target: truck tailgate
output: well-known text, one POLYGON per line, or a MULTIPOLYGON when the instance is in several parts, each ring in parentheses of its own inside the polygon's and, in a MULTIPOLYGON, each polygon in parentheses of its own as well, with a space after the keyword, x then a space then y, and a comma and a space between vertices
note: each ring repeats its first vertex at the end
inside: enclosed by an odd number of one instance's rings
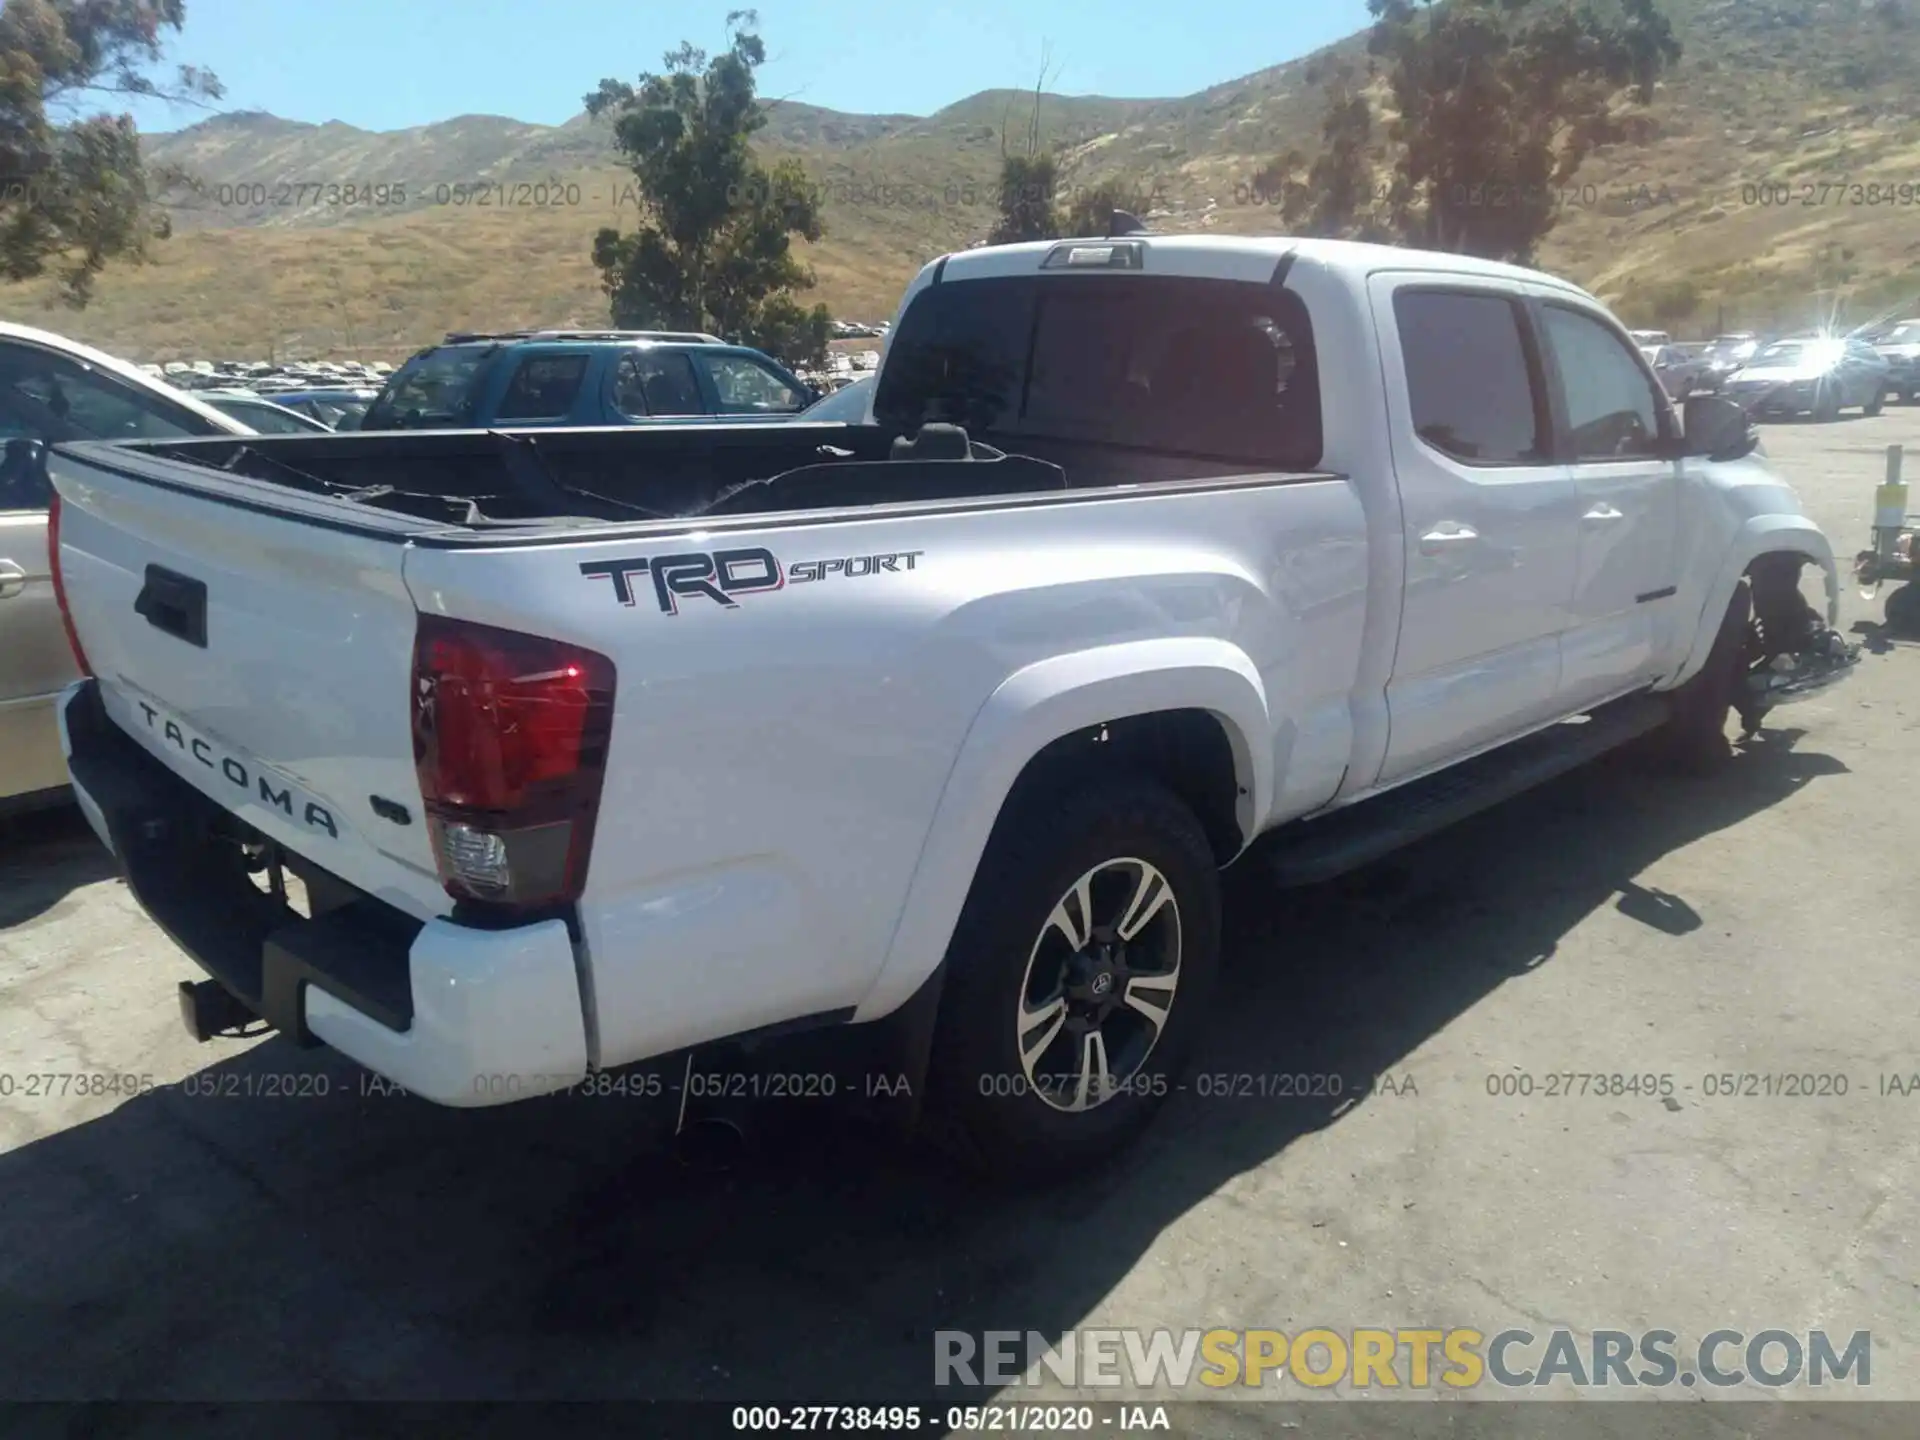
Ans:
POLYGON ((144 457, 101 461, 102 446, 55 453, 49 467, 60 496, 60 560, 69 612, 112 721, 215 802, 311 863, 421 919, 448 911, 422 818, 410 727, 410 693, 416 610, 402 579, 404 523, 374 515, 365 527, 326 522, 312 506, 246 503, 250 482, 214 480, 204 489, 177 478, 185 467, 169 466, 162 484, 144 457))

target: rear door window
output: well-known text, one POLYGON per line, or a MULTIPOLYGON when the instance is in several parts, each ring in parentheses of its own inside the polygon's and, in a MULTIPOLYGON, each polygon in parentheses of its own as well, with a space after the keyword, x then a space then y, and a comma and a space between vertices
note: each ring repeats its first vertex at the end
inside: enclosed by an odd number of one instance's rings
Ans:
POLYGON ((498 420, 537 421, 563 420, 571 416, 587 371, 589 356, 583 353, 531 355, 520 358, 495 409, 498 420))
POLYGON ((1550 458, 1550 420, 1529 354, 1521 301, 1507 296, 1466 291, 1403 289, 1393 299, 1415 432, 1427 444, 1463 464, 1480 466, 1547 463, 1550 458))
POLYGON ((943 419, 987 434, 1101 442, 1157 453, 1303 469, 1319 463, 1321 444, 1318 386, 1305 307, 1292 293, 1259 283, 1154 276, 1129 273, 944 282, 922 292, 908 309, 882 373, 875 408, 880 423, 907 429, 943 419))
POLYGON ((707 413, 691 362, 681 352, 640 350, 620 357, 613 376, 614 407, 629 418, 692 416, 707 413))

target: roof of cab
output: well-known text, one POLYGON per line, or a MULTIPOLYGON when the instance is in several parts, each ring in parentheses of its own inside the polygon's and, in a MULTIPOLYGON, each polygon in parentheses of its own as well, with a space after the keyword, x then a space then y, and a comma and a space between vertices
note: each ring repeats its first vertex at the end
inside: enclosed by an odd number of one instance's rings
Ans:
POLYGON ((1062 244, 1140 244, 1149 256, 1172 262, 1169 269, 1178 274, 1181 259, 1189 257, 1213 274, 1244 269, 1248 279, 1265 279, 1287 255, 1359 277, 1381 271, 1423 271, 1500 280, 1508 283, 1546 285, 1591 298, 1581 287, 1561 277, 1515 265, 1462 254, 1350 241, 1283 236, 1255 237, 1148 233, 1102 239, 1040 241, 978 248, 953 253, 934 262, 946 280, 1032 273, 1043 258, 1062 244))

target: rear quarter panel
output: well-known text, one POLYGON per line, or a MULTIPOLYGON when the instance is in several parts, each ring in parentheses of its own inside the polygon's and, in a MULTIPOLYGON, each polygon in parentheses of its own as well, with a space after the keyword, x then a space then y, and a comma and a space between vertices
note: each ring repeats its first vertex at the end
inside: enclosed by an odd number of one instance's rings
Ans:
POLYGON ((1349 480, 1208 486, 798 523, 757 517, 692 535, 486 548, 415 548, 404 576, 421 610, 550 634, 602 650, 618 668, 613 744, 581 914, 599 1064, 614 1065, 749 1028, 855 1005, 871 1016, 897 1005, 938 963, 1000 799, 1034 749, 1089 722, 1258 690, 1261 710, 1241 705, 1239 745, 1268 777, 1248 817, 1254 828, 1325 802, 1338 786, 1352 747, 1350 707, 1367 601, 1367 523, 1349 480), (722 603, 694 593, 660 605, 650 574, 636 568, 625 604, 607 575, 582 574, 581 565, 758 547, 777 558, 781 584, 722 603), (1151 670, 1211 655, 1242 688, 1169 685, 1151 670), (1105 687, 1091 710, 1061 696, 1096 680, 1105 687), (1048 706, 1058 728, 1018 716, 1048 706))

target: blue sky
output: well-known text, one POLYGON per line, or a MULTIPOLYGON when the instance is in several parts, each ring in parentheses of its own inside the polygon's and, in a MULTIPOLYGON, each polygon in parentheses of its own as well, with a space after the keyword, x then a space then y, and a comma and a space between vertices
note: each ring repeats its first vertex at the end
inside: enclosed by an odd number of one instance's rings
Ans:
MULTIPOLYGON (((582 98, 604 75, 631 79, 684 39, 713 51, 723 43, 727 4, 623 0, 188 0, 186 29, 169 40, 168 61, 213 69, 228 89, 220 109, 265 109, 290 119, 390 130, 478 112, 555 125, 579 113, 582 98)), ((1183 95, 1310 52, 1367 24, 1365 0, 1209 0, 1205 7, 1134 1, 1125 9, 1109 0, 921 0, 907 5, 820 0, 770 0, 758 8, 770 58, 761 75, 761 93, 847 111, 925 114, 985 88, 1032 85, 1050 51, 1049 88, 1062 93, 1157 98, 1183 95)), ((169 130, 192 124, 206 111, 144 102, 132 108, 143 130, 169 130)))

